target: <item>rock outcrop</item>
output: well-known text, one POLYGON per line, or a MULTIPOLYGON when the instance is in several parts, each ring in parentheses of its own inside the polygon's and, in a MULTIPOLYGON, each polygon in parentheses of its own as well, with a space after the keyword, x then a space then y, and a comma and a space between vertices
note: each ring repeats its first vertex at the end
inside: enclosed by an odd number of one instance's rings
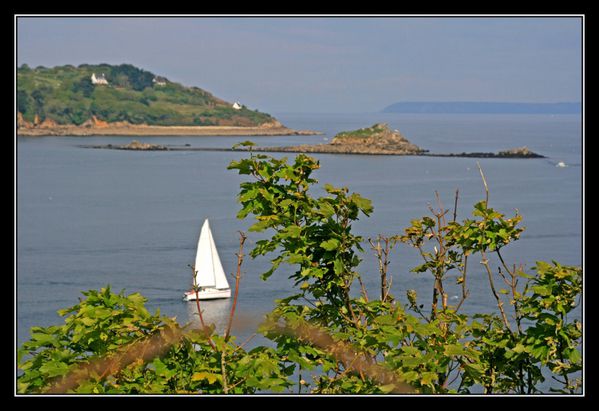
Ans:
POLYGON ((54 128, 58 126, 58 124, 53 120, 49 118, 45 118, 38 126, 40 128, 45 129, 54 128))
POLYGON ((141 142, 137 140, 133 140, 132 142, 126 145, 122 145, 115 148, 117 148, 127 150, 144 150, 148 151, 157 150, 169 150, 165 146, 146 143, 141 143, 141 142))
POLYGON ((24 128, 29 129, 33 128, 33 124, 29 122, 26 120, 21 112, 18 112, 17 119, 17 127, 20 128, 24 128))
POLYGON ((397 130, 392 131, 386 123, 377 123, 371 127, 348 132, 338 133, 333 139, 330 144, 335 146, 352 147, 356 147, 359 149, 367 148, 371 150, 392 151, 404 151, 408 153, 425 152, 421 148, 410 142, 397 130))
POLYGON ((89 128, 107 128, 109 125, 109 123, 105 121, 98 119, 94 114, 91 118, 82 123, 80 127, 89 128))
POLYGON ((540 155, 529 150, 525 145, 524 147, 519 147, 506 150, 498 152, 498 157, 521 158, 541 158, 545 156, 540 155))
POLYGON ((397 130, 392 131, 387 124, 379 123, 370 127, 347 132, 338 133, 329 144, 305 145, 281 147, 253 148, 257 151, 273 151, 296 152, 325 153, 358 154, 378 154, 401 155, 412 155, 424 153, 427 151, 410 142, 397 130))

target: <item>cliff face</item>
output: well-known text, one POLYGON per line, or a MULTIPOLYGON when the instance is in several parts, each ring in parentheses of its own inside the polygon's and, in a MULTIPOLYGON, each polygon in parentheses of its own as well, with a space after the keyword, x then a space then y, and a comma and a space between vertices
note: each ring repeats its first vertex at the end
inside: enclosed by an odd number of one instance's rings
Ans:
POLYGON ((17 115, 17 127, 20 128, 25 128, 29 129, 33 127, 33 124, 25 120, 23 115, 19 112, 17 115))
POLYGON ((92 128, 105 128, 109 126, 109 123, 105 121, 101 120, 99 120, 94 114, 92 117, 81 124, 81 127, 92 128))

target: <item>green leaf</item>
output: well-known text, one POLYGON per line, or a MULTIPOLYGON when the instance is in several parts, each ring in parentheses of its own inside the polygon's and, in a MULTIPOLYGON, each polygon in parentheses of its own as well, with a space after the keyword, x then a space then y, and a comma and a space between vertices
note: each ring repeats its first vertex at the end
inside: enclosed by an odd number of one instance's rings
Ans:
POLYGON ((332 205, 331 205, 327 202, 321 202, 319 205, 319 209, 323 216, 327 218, 331 217, 335 212, 335 211, 332 205))
POLYGON ((467 354, 463 346, 459 344, 450 344, 445 346, 444 350, 444 354, 448 356, 455 356, 463 355, 467 354))
POLYGON ((395 388, 395 384, 391 383, 392 384, 383 385, 378 387, 382 392, 386 394, 393 391, 396 387, 395 388))
POLYGON ((402 374, 403 379, 407 382, 410 382, 417 381, 419 377, 419 375, 417 372, 413 371, 409 371, 402 374))
POLYGON ((268 271, 260 275, 261 280, 265 281, 273 274, 276 269, 276 267, 272 267, 272 268, 268 270, 268 271))
POLYGON ((516 353, 521 353, 526 351, 526 347, 522 344, 521 343, 517 343, 515 347, 512 350, 516 353))
POLYGON ((305 256, 304 256, 300 254, 292 254, 288 257, 287 262, 290 264, 302 263, 305 259, 305 256))
POLYGON ((323 248, 328 251, 332 251, 337 249, 338 248, 340 243, 339 240, 333 238, 326 241, 321 242, 320 245, 323 248))
POLYGON ((537 294, 541 296, 546 296, 551 295, 551 289, 545 286, 544 286, 537 285, 532 287, 533 291, 537 294))
POLYGON ((356 205, 365 215, 369 215, 373 210, 372 201, 366 198, 362 197, 359 194, 355 193, 351 196, 352 201, 356 204, 356 205))
POLYGON ((568 358, 572 364, 578 364, 580 363, 582 358, 580 352, 576 349, 572 349, 568 354, 568 358))
POLYGON ((32 333, 31 335, 31 339, 35 341, 38 345, 46 345, 51 343, 55 341, 55 336, 51 334, 39 333, 32 333))
POLYGON ((39 370, 48 377, 53 377, 66 374, 69 370, 69 366, 62 362, 52 361, 46 363, 41 366, 39 370))
POLYGON ((248 231, 255 232, 259 232, 263 231, 269 227, 271 223, 267 220, 263 220, 256 223, 249 227, 248 231))
POLYGON ((418 348, 411 346, 405 346, 401 348, 404 353, 409 355, 416 356, 421 356, 420 348, 419 350, 418 348))
POLYGON ((338 259, 334 260, 334 270, 335 274, 339 275, 341 274, 345 271, 345 267, 342 260, 341 259, 338 259))
POLYGON ((422 385, 431 385, 433 381, 437 381, 438 380, 438 376, 436 373, 432 372, 423 372, 421 375, 421 381, 420 381, 422 385))
POLYGON ((301 227, 300 227, 296 225, 292 225, 288 227, 287 227, 285 231, 288 237, 295 238, 299 238, 301 235, 301 227))
POLYGON ((255 199, 258 193, 258 191, 256 190, 249 190, 247 191, 242 193, 239 197, 239 201, 243 203, 255 199))
POLYGON ((194 381, 207 380, 209 384, 213 384, 217 381, 221 381, 222 377, 221 375, 204 371, 200 372, 197 372, 192 375, 192 381, 194 381))

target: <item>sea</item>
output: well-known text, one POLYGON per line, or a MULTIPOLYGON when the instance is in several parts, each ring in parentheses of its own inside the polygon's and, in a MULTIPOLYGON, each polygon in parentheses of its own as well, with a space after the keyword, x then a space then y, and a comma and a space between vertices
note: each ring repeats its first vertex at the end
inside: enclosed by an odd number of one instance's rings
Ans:
MULTIPOLYGON (((16 155, 16 197, 15 342, 19 346, 29 338, 30 327, 62 324, 64 320, 56 311, 77 304, 83 291, 110 286, 113 291, 138 292, 147 297, 148 310, 172 317, 182 324, 198 322, 195 304, 182 301, 182 294, 191 287, 192 277, 189 265, 193 263, 201 226, 208 217, 224 270, 232 274, 236 269, 240 230, 247 233, 236 317, 232 332, 240 342, 250 338, 249 346, 266 343, 261 336, 252 337, 260 321, 274 306, 275 300, 294 294, 293 282, 288 278, 295 268, 285 265, 265 282, 259 276, 269 268, 269 257, 250 258, 247 254, 263 235, 247 231, 253 219, 237 220, 239 184, 249 179, 226 168, 230 162, 246 157, 246 153, 222 151, 127 151, 84 148, 80 145, 125 144, 135 138, 129 137, 18 137, 16 155)), ((325 195, 321 185, 345 186, 373 201, 374 211, 370 217, 361 216, 352 229, 364 238, 360 273, 371 299, 380 294, 378 264, 366 239, 382 234, 388 236, 402 233, 412 220, 430 214, 429 207, 438 207, 435 192, 452 215, 455 192, 459 190, 457 219, 470 218, 473 204, 486 197, 478 165, 482 168, 489 187, 489 205, 509 217, 519 213, 525 228, 520 240, 502 249, 506 263, 521 265, 530 273, 539 259, 569 265, 583 264, 583 141, 580 115, 443 114, 352 113, 274 113, 275 117, 290 128, 321 131, 322 135, 259 137, 236 136, 168 137, 137 137, 142 142, 192 148, 227 148, 248 139, 260 146, 276 146, 327 143, 339 132, 386 122, 415 144, 434 153, 494 152, 524 145, 547 158, 533 159, 513 159, 313 154, 321 163, 315 175, 320 185, 312 189, 313 195, 325 195)), ((407 289, 416 289, 420 303, 430 307, 433 280, 429 273, 416 274, 409 270, 420 263, 418 252, 404 244, 391 251, 389 268, 394 296, 404 302, 407 289)), ((462 308, 466 313, 498 311, 482 266, 471 259, 468 280, 470 296, 462 308)), ((205 317, 223 330, 229 314, 231 299, 201 302, 205 317)), ((461 292, 456 273, 449 272, 445 284, 450 303, 459 299, 461 292)), ((572 317, 581 317, 581 304, 572 317)), ((500 262, 492 259, 491 266, 496 270, 500 262)))

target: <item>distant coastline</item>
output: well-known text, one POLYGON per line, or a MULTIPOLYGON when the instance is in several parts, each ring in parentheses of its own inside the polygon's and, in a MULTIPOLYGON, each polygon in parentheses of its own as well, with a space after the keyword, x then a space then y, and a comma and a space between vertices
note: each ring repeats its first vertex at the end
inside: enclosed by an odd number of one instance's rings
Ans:
POLYGON ((581 103, 577 102, 547 103, 520 103, 498 102, 398 102, 385 107, 381 112, 390 113, 435 114, 581 114, 581 103))

